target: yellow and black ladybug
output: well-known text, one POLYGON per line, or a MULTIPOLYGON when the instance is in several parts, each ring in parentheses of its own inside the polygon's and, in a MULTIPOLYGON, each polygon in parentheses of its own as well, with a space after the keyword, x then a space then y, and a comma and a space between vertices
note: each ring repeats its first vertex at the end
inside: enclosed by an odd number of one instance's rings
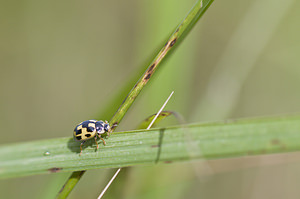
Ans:
POLYGON ((94 137, 98 149, 97 137, 98 137, 103 141, 104 145, 106 144, 104 140, 101 136, 101 134, 107 133, 108 136, 110 134, 111 128, 108 122, 106 121, 104 122, 100 120, 101 121, 93 120, 88 120, 83 122, 82 122, 75 127, 73 135, 75 141, 77 141, 81 142, 80 149, 80 154, 78 155, 81 155, 82 151, 82 146, 86 140, 90 139, 94 137))

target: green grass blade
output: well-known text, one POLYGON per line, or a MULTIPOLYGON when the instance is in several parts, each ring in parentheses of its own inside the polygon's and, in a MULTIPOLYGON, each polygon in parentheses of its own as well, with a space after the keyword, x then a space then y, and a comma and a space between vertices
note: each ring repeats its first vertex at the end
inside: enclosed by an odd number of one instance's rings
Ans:
POLYGON ((115 168, 140 165, 149 165, 157 163, 180 161, 186 161, 203 158, 212 159, 235 157, 243 157, 247 155, 254 155, 287 152, 300 150, 300 116, 292 116, 294 117, 244 120, 222 123, 201 124, 187 125, 184 128, 180 127, 172 127, 164 129, 157 129, 122 132, 114 133, 108 141, 106 146, 101 145, 99 151, 95 151, 95 145, 88 145, 84 150, 82 156, 78 156, 79 150, 79 145, 68 138, 63 138, 22 143, 16 144, 12 144, 0 147, 0 178, 5 178, 38 174, 75 171, 102 168, 115 168))

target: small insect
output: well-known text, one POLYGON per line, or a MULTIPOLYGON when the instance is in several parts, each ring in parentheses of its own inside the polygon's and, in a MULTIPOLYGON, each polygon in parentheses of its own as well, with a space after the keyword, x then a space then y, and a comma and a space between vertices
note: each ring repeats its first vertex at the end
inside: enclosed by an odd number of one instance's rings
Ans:
POLYGON ((75 127, 73 135, 75 141, 77 141, 81 142, 80 149, 80 154, 78 155, 81 155, 82 151, 82 146, 85 142, 85 141, 94 137, 97 146, 97 150, 99 147, 97 141, 97 137, 98 137, 102 140, 104 145, 106 145, 105 141, 104 140, 101 136, 103 134, 107 133, 108 137, 111 130, 111 128, 108 122, 106 121, 104 122, 100 120, 101 121, 93 120, 88 120, 83 122, 82 122, 75 127))

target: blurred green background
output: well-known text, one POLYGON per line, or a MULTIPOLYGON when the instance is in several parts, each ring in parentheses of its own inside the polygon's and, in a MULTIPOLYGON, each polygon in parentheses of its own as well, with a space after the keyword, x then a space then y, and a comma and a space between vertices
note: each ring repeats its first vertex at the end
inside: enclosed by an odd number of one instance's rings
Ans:
MULTIPOLYGON (((116 1, 27 1, 0 1, 0 36, 0 86, 1 98, 0 108, 1 144, 52 138, 72 136, 72 131, 76 124, 84 120, 95 118, 116 95, 131 78, 141 71, 155 50, 160 48, 162 43, 183 18, 194 4, 194 0, 160 0, 144 1, 138 0, 116 1)), ((300 78, 299 56, 300 48, 300 2, 295 0, 267 0, 241 1, 229 0, 225 1, 215 1, 189 35, 164 63, 143 91, 119 126, 118 131, 134 129, 142 119, 156 112, 170 93, 175 92, 166 109, 180 112, 187 122, 202 122, 236 118, 296 113, 300 111, 300 94, 299 90, 300 78)), ((131 168, 124 171, 113 185, 104 198, 273 198, 299 198, 300 157, 299 152, 287 155, 275 155, 259 157, 171 164, 131 168)), ((1 198, 53 198, 70 173, 60 173, 2 180, 0 186, 1 198)), ((71 194, 69 198, 96 198, 111 176, 113 170, 89 170, 71 194)), ((109 120, 120 104, 115 104, 110 113, 103 113, 107 118, 101 118, 109 120)), ((175 124, 171 119, 163 125, 175 124)))

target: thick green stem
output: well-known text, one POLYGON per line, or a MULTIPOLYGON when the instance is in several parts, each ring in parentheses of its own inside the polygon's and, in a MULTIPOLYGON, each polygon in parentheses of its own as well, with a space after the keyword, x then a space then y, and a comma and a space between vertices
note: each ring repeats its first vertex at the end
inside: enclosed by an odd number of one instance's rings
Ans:
POLYGON ((72 174, 64 185, 59 192, 56 198, 57 199, 62 199, 67 197, 74 187, 78 182, 83 174, 86 172, 84 171, 75 171, 77 172, 73 172, 72 174))

